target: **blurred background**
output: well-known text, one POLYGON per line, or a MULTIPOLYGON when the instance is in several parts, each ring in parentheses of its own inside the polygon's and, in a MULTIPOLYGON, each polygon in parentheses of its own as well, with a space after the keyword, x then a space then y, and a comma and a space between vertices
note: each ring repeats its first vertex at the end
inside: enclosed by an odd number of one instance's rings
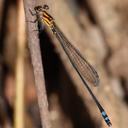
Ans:
MULTIPOLYGON (((128 128, 128 22, 128 0, 53 0, 40 0, 38 1, 41 5, 48 4, 50 8, 49 12, 54 18, 56 23, 69 40, 96 69, 100 77, 100 85, 97 87, 90 86, 96 96, 106 111, 112 122, 114 128, 128 128)), ((41 124, 36 92, 35 88, 33 71, 28 44, 28 35, 26 27, 27 23, 24 16, 24 8, 22 4, 23 0, 0 0, 0 128, 41 128, 41 124), (16 120, 19 120, 19 126, 16 125, 16 120), (20 105, 20 109, 16 108, 20 105), (21 121, 21 117, 23 117, 21 121)), ((42 64, 44 69, 45 83, 49 106, 50 116, 50 120, 53 128, 107 128, 107 126, 103 120, 97 107, 70 63, 59 43, 52 33, 47 28, 42 31, 39 34, 41 53, 43 63, 42 64)), ((28 8, 30 8, 28 3, 28 8)))

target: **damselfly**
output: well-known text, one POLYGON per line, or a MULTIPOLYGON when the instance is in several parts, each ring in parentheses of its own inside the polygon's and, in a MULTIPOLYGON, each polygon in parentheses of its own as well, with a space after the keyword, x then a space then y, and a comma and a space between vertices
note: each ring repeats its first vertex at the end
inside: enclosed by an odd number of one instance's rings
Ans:
POLYGON ((31 14, 37 16, 36 20, 33 22, 39 22, 43 25, 45 24, 53 33, 56 37, 60 43, 62 47, 67 55, 72 65, 75 69, 83 82, 90 94, 94 100, 102 115, 102 116, 109 127, 113 126, 112 125, 110 120, 105 111, 93 93, 87 83, 86 80, 91 83, 97 86, 99 83, 99 77, 97 73, 93 67, 88 63, 86 59, 83 58, 83 57, 77 49, 71 44, 58 27, 55 22, 53 18, 50 14, 48 14, 47 10, 49 9, 48 5, 43 5, 45 6, 36 6, 34 9, 36 13, 33 13, 30 9, 31 14))

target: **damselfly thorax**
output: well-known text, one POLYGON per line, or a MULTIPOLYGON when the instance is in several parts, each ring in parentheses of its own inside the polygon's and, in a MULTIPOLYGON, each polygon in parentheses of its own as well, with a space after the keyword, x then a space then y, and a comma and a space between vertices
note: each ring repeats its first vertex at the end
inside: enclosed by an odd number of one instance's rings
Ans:
POLYGON ((55 28, 54 27, 54 21, 53 17, 46 12, 46 10, 49 8, 46 6, 42 8, 42 6, 38 6, 34 8, 36 12, 38 19, 47 26, 51 29, 55 28))

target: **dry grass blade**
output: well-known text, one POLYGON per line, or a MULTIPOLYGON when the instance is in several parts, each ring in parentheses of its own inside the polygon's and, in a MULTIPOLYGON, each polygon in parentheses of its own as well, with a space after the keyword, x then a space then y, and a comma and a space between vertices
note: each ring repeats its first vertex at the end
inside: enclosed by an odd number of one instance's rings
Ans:
POLYGON ((26 42, 25 37, 25 19, 23 7, 23 3, 22 0, 18 1, 18 26, 17 43, 17 50, 18 48, 17 52, 16 67, 16 91, 15 108, 15 115, 14 119, 15 123, 15 128, 24 128, 24 81, 25 83, 24 76, 24 64, 25 42, 26 42))

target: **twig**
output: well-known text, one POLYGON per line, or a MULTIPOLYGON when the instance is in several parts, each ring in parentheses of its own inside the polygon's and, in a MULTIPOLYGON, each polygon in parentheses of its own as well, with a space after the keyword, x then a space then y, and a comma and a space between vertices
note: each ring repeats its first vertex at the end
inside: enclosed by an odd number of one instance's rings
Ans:
MULTIPOLYGON (((39 44, 38 33, 37 31, 33 31, 33 30, 37 30, 37 27, 35 27, 35 24, 27 22, 28 24, 27 23, 28 33, 28 42, 29 40, 28 46, 30 50, 31 59, 33 67, 35 80, 35 84, 37 93, 39 108, 39 109, 41 116, 41 121, 43 128, 51 128, 50 120, 49 117, 48 104, 46 92, 45 83, 44 77, 42 64, 41 57, 40 48, 39 44)), ((26 19, 28 21, 33 21, 35 17, 33 18, 34 17, 30 14, 29 9, 33 9, 34 7, 35 5, 36 7, 35 1, 28 0, 24 0, 24 4, 26 19)))

